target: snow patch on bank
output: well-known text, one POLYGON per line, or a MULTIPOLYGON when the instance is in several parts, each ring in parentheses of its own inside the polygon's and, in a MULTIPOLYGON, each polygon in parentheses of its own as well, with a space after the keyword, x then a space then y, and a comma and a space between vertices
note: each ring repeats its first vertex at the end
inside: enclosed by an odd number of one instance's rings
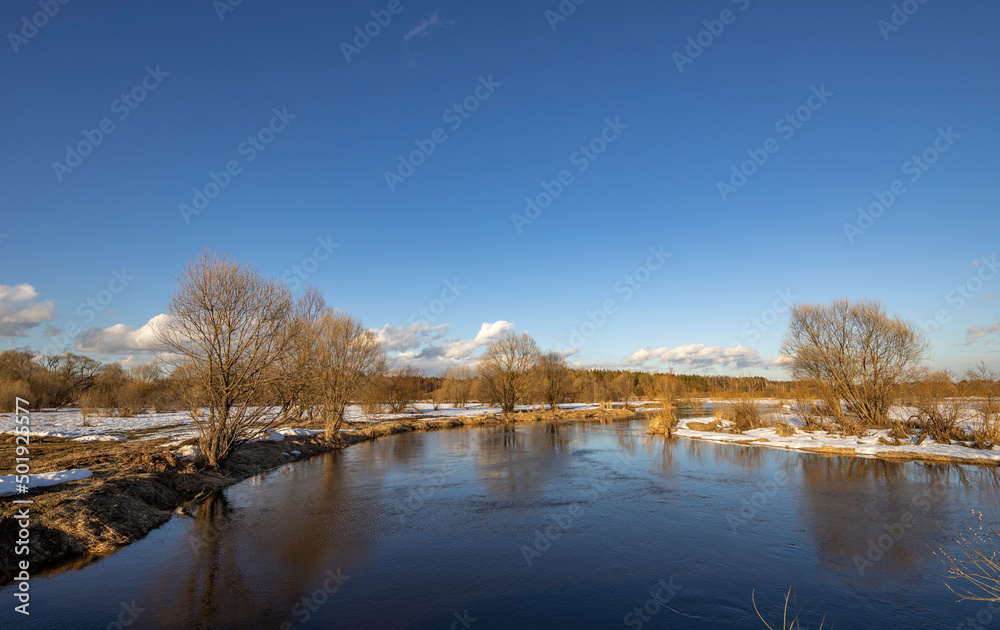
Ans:
POLYGON ((29 488, 45 487, 88 478, 93 475, 89 469, 74 469, 61 471, 30 475, 27 484, 16 484, 16 475, 10 475, 0 476, 0 497, 19 494, 18 485, 25 485, 29 488))

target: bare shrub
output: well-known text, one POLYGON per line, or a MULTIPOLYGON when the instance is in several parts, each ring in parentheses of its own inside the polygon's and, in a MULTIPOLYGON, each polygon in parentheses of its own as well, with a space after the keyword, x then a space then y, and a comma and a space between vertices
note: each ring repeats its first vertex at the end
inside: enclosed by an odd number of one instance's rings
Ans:
POLYGON ((664 435, 669 438, 672 437, 674 432, 678 425, 678 420, 675 409, 670 405, 665 404, 664 407, 658 410, 652 414, 647 433, 652 434, 664 435))
POLYGON ((13 413, 16 409, 16 398, 19 397, 32 403, 33 404, 35 399, 31 397, 30 385, 27 381, 21 380, 16 380, 0 377, 0 412, 6 412, 13 413))
POLYGON ((905 404, 915 409, 916 413, 909 419, 916 425, 920 432, 933 438, 938 443, 949 444, 953 441, 966 439, 967 435, 958 425, 965 411, 965 401, 956 397, 957 389, 948 372, 924 372, 918 381, 910 383, 907 389, 908 394, 904 399, 905 404))
MULTIPOLYGON (((755 591, 752 592, 751 597, 754 609, 760 620, 768 630, 796 630, 802 627, 799 619, 803 608, 796 608, 793 595, 794 591, 794 587, 790 587, 785 596, 782 609, 782 617, 779 625, 775 626, 770 625, 764 618, 757 606, 755 599, 755 591)), ((825 623, 825 616, 820 620, 819 630, 822 630, 825 623)))
POLYGON ((846 402, 848 410, 864 428, 888 426, 888 411, 893 402, 896 387, 925 356, 928 346, 926 339, 915 325, 898 317, 889 317, 881 303, 874 301, 851 302, 842 298, 829 305, 796 305, 791 310, 789 327, 782 342, 781 351, 788 358, 790 370, 795 378, 815 381, 825 390, 823 399, 846 402))
POLYGON ((961 584, 957 587, 946 581, 946 587, 962 600, 972 600, 996 602, 1000 601, 1000 523, 991 508, 988 520, 981 511, 973 511, 974 521, 966 526, 968 531, 957 531, 953 534, 954 550, 942 548, 934 553, 948 566, 948 579, 961 584))
POLYGON ((192 260, 179 277, 177 287, 168 304, 167 315, 156 322, 153 332, 162 349, 175 358, 176 364, 184 366, 186 376, 193 386, 194 408, 205 407, 208 416, 195 419, 199 434, 199 445, 210 465, 217 466, 224 462, 236 446, 261 434, 277 420, 258 402, 274 376, 272 368, 290 345, 292 329, 289 325, 293 305, 289 290, 284 284, 262 277, 252 268, 205 251, 192 260))
POLYGON ((963 393, 971 398, 971 408, 975 413, 975 424, 971 434, 974 445, 978 448, 988 449, 1000 444, 1000 374, 986 366, 984 361, 980 365, 968 371, 966 375, 965 389, 963 393))
POLYGON ((713 410, 716 418, 730 421, 733 432, 740 433, 766 426, 772 422, 771 418, 766 414, 759 400, 746 396, 732 400, 716 406, 713 410))

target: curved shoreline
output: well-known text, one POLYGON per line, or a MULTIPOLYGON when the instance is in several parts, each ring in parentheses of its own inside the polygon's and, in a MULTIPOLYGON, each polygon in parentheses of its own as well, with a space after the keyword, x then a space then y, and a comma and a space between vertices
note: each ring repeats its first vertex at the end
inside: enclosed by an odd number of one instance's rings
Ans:
MULTIPOLYGON (((433 431, 468 426, 492 426, 509 422, 514 424, 593 419, 622 419, 634 416, 636 412, 623 410, 576 409, 564 411, 522 411, 503 417, 496 414, 390 421, 341 432, 342 444, 331 444, 321 436, 288 436, 281 442, 262 441, 241 445, 221 469, 200 468, 193 462, 177 458, 164 444, 147 442, 89 443, 85 446, 62 439, 41 439, 39 443, 86 450, 74 458, 68 454, 64 460, 92 470, 93 477, 55 486, 33 488, 29 494, 17 496, 31 499, 30 552, 27 558, 4 554, 0 559, 0 588, 13 581, 17 560, 29 560, 32 576, 82 567, 144 538, 148 533, 169 521, 177 513, 189 513, 203 497, 246 479, 310 457, 336 451, 357 444, 400 433, 433 431), (98 454, 87 462, 87 454, 98 454)), ((12 500, 0 500, 0 544, 5 549, 13 549, 18 529, 12 500)))
MULTIPOLYGON (((469 427, 595 419, 622 420, 636 416, 635 410, 586 408, 561 411, 522 411, 503 417, 495 414, 389 421, 341 432, 343 444, 330 444, 321 436, 289 436, 280 442, 263 441, 241 445, 221 469, 198 468, 193 462, 178 459, 162 443, 118 442, 115 449, 127 452, 104 455, 107 461, 87 462, 84 454, 74 462, 81 467, 95 467, 93 478, 32 490, 31 556, 32 575, 38 576, 67 569, 80 568, 140 540, 179 513, 190 513, 203 497, 254 476, 274 470, 281 466, 391 435, 469 427)), ((869 453, 838 445, 792 446, 762 437, 702 431, 681 427, 673 432, 674 437, 741 446, 773 448, 836 457, 878 458, 890 461, 921 461, 929 464, 997 467, 1000 461, 981 458, 965 458, 903 450, 885 450, 869 453)), ((12 549, 16 533, 13 502, 0 500, 0 545, 12 549)), ((15 557, 0 557, 0 588, 13 580, 15 557)))

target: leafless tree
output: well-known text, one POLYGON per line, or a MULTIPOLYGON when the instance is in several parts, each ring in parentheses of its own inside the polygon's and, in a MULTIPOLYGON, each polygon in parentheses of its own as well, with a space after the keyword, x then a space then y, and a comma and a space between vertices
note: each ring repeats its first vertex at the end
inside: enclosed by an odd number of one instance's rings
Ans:
POLYGON ((515 405, 529 390, 531 373, 540 354, 537 344, 533 338, 526 333, 518 335, 512 332, 505 332, 490 344, 484 352, 478 364, 477 371, 490 398, 498 402, 503 413, 513 412, 515 405))
POLYGON ((283 421, 300 418, 304 415, 312 416, 316 401, 316 357, 318 350, 318 322, 326 307, 322 294, 314 287, 308 285, 296 301, 289 323, 290 329, 290 342, 288 348, 279 358, 274 367, 277 373, 273 383, 272 400, 280 405, 283 421))
POLYGON ((328 437, 331 441, 339 440, 339 433, 348 404, 357 398, 369 383, 386 370, 386 357, 378 339, 357 320, 349 315, 326 309, 318 320, 318 348, 316 364, 318 393, 328 437))
POLYGON ((551 410, 556 410, 558 405, 565 401, 566 397, 571 395, 573 387, 573 376, 566 360, 563 356, 555 352, 549 352, 539 357, 536 365, 534 378, 539 399, 549 404, 551 410))
POLYGON ((388 406, 391 413, 402 413, 419 398, 420 388, 423 377, 419 370, 411 367, 404 367, 392 370, 380 380, 380 391, 383 402, 388 406))
POLYGON ((815 380, 831 393, 833 398, 845 401, 848 409, 864 426, 884 426, 897 384, 915 369, 926 355, 928 345, 925 337, 913 324, 897 316, 889 317, 879 301, 860 301, 853 304, 845 298, 828 305, 796 305, 791 310, 789 327, 782 342, 781 352, 789 358, 790 370, 794 378, 815 380))
POLYGON ((443 387, 445 399, 451 402, 455 408, 464 408, 468 403, 472 395, 473 389, 475 384, 473 371, 470 367, 457 367, 449 368, 446 374, 443 387))
POLYGON ((275 419, 266 406, 260 404, 260 396, 268 387, 274 365, 287 349, 291 340, 289 321, 293 307, 290 292, 284 284, 262 277, 252 268, 206 250, 192 260, 178 278, 178 286, 168 302, 167 316, 155 326, 154 333, 159 346, 176 365, 181 365, 196 394, 196 403, 207 410, 207 415, 195 417, 199 435, 199 445, 210 465, 217 466, 224 462, 236 446, 261 434, 271 426, 275 419))

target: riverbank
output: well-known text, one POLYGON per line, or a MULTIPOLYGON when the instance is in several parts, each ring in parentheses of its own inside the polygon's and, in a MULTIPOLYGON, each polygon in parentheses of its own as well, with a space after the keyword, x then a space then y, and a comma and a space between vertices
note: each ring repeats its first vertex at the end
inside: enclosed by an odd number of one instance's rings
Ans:
MULTIPOLYGON (((177 440, 142 440, 81 442, 62 437, 32 436, 32 472, 37 473, 85 467, 93 474, 89 478, 37 489, 16 498, 31 500, 31 552, 29 558, 34 575, 44 574, 44 569, 75 560, 80 567, 140 539, 178 513, 191 512, 201 498, 243 480, 294 461, 345 448, 350 445, 405 432, 432 431, 459 427, 593 419, 623 419, 634 415, 634 410, 603 410, 590 406, 554 412, 524 410, 503 417, 493 412, 479 415, 393 420, 342 430, 343 443, 330 443, 321 435, 287 435, 280 441, 267 440, 241 445, 221 468, 211 470, 198 461, 177 457, 177 440)), ((0 545, 5 549, 13 549, 18 529, 15 505, 8 499, 0 499, 0 545)), ((14 435, 0 435, 0 470, 13 469, 14 435)), ((16 560, 25 558, 4 553, 0 560, 0 587, 12 579, 16 560)))

